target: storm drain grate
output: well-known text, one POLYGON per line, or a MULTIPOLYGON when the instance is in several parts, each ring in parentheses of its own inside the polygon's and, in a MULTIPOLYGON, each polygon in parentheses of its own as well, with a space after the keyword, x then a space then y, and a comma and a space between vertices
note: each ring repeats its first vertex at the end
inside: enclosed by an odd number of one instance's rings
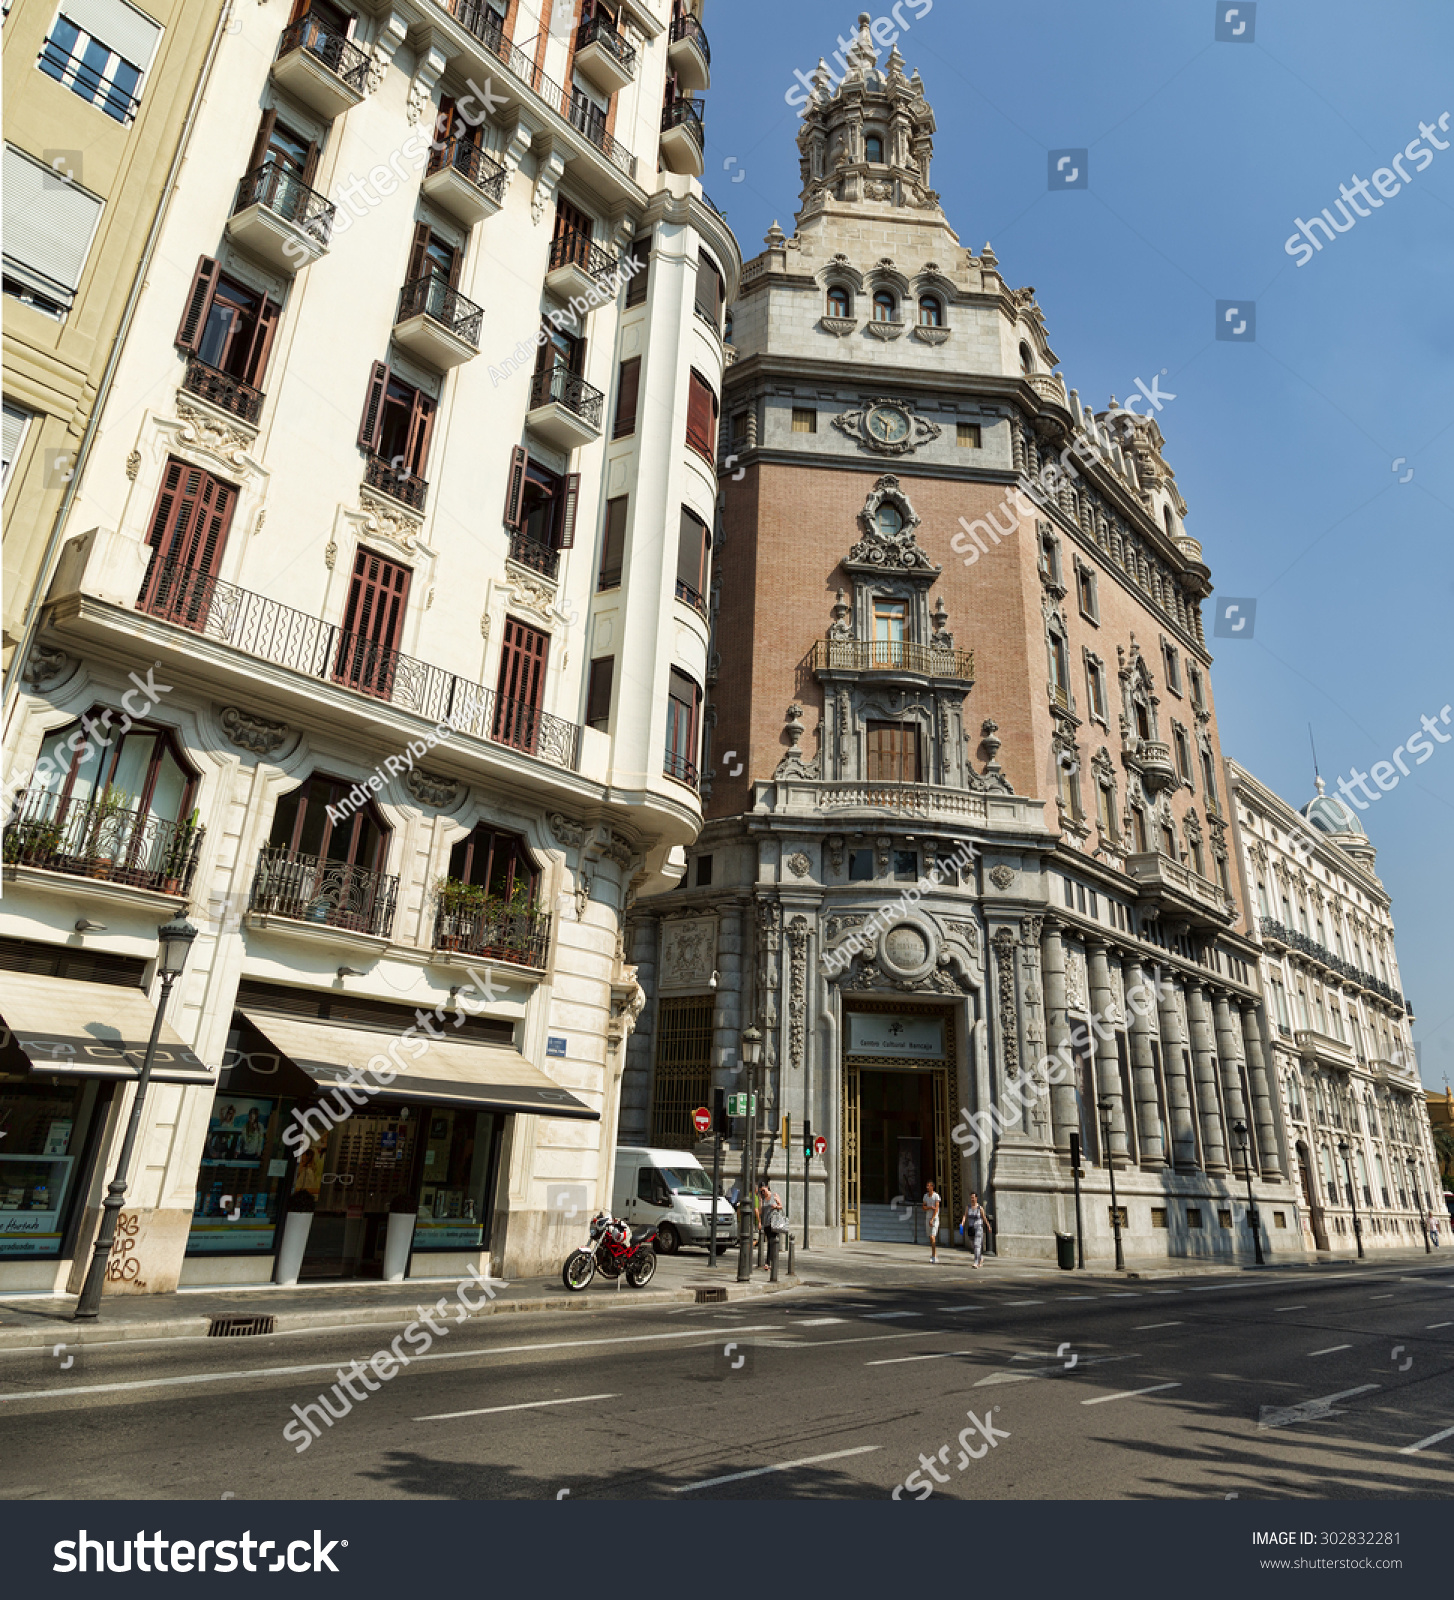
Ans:
POLYGON ((727 1301, 728 1296, 725 1287, 708 1287, 704 1288, 696 1288, 694 1292, 696 1304, 717 1303, 727 1301))
POLYGON ((209 1322, 208 1337, 236 1337, 274 1333, 275 1321, 274 1315, 260 1315, 212 1317, 209 1322))

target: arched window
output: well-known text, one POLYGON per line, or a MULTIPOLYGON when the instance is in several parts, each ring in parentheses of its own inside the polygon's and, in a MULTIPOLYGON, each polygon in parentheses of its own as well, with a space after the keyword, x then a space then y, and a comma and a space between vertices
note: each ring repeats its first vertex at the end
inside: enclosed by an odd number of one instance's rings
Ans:
POLYGON ((1170 536, 1174 536, 1174 529, 1172 512, 1169 506, 1163 507, 1163 518, 1166 533, 1170 536))
POLYGON ((874 320, 878 322, 892 322, 897 320, 897 309, 894 295, 886 290, 879 290, 873 294, 873 304, 874 320))
POLYGON ((725 318, 724 343, 730 345, 733 343, 734 335, 734 319, 732 311, 727 311, 725 318))
POLYGON ((865 137, 865 161, 870 164, 883 164, 884 158, 884 149, 882 137, 876 134, 870 134, 865 137))
POLYGON ((882 504, 876 514, 876 522, 879 532, 889 538, 896 537, 902 529, 904 520, 899 510, 891 504, 882 504))
POLYGON ((260 855, 251 904, 253 910, 386 936, 391 931, 398 881, 383 874, 390 831, 370 798, 360 803, 362 786, 318 774, 278 800, 268 845, 260 855))
POLYGON ((1034 357, 1028 344, 1022 341, 1019 347, 1019 354, 1022 373, 1028 374, 1035 371, 1034 357))
POLYGON ((937 328, 943 326, 943 317, 941 301, 935 296, 927 295, 922 297, 919 302, 919 321, 922 326, 937 328))
POLYGON ((848 318, 851 314, 851 297, 847 289, 835 286, 829 289, 827 295, 827 313, 830 317, 841 318, 848 318))

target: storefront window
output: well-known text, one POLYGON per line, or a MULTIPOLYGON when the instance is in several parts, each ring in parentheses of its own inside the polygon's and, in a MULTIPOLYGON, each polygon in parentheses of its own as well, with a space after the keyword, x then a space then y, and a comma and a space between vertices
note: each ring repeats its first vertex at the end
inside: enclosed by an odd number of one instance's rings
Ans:
POLYGON ((494 1145, 503 1119, 495 1113, 425 1107, 428 1134, 423 1151, 422 1180, 414 1241, 414 1250, 470 1249, 484 1248, 489 1206, 487 1188, 494 1145))
POLYGON ((68 1221, 78 1193, 84 1188, 83 1159, 101 1088, 96 1078, 73 1085, 52 1085, 15 1074, 0 1073, 0 1258, 19 1256, 40 1257, 61 1255, 68 1221))
POLYGON ((284 1103, 278 1099, 243 1096, 219 1090, 215 1096, 199 1168, 188 1247, 188 1253, 246 1253, 271 1251, 278 1217, 281 1185, 288 1168, 287 1151, 281 1142, 284 1103))

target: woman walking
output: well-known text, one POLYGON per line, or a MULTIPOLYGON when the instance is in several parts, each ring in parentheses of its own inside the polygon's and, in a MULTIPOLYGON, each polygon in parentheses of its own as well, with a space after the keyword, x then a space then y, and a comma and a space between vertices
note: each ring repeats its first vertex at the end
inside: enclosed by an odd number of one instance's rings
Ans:
POLYGON ((987 1232, 993 1234, 987 1215, 980 1203, 977 1193, 972 1192, 961 1222, 961 1228, 968 1235, 973 1248, 974 1255, 973 1266, 978 1269, 981 1265, 987 1232))

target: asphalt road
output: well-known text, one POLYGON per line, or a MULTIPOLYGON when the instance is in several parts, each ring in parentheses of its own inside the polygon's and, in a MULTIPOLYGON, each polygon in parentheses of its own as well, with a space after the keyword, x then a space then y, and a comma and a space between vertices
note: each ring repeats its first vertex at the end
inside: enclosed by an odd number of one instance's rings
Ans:
POLYGON ((703 1307, 623 1306, 592 1315, 546 1313, 467 1320, 375 1387, 315 1440, 288 1424, 350 1365, 388 1347, 399 1328, 330 1329, 233 1340, 191 1339, 86 1347, 65 1371, 50 1349, 0 1352, 0 1496, 6 1499, 737 1498, 850 1497, 943 1495, 962 1498, 1386 1498, 1454 1495, 1454 1264, 1331 1267, 1131 1282, 998 1267, 975 1274, 958 1258, 939 1267, 820 1253, 799 1263, 815 1285, 766 1300, 703 1307))

